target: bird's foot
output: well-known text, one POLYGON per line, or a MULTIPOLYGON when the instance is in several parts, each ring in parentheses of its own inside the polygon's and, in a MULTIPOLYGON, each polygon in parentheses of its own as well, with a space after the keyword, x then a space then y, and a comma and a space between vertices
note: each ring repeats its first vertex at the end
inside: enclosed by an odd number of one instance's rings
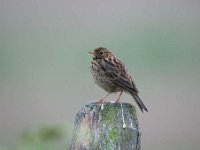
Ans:
POLYGON ((100 100, 96 102, 93 103, 97 104, 103 104, 104 102, 102 98, 101 100, 100 100))
POLYGON ((119 103, 119 100, 116 100, 115 103, 119 103))

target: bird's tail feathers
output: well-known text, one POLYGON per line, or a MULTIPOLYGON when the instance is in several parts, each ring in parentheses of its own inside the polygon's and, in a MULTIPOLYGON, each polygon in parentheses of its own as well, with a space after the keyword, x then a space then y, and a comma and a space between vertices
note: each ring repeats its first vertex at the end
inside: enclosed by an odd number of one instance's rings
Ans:
POLYGON ((143 109, 148 112, 147 108, 146 107, 138 95, 133 95, 132 93, 132 96, 141 110, 143 113, 143 109))

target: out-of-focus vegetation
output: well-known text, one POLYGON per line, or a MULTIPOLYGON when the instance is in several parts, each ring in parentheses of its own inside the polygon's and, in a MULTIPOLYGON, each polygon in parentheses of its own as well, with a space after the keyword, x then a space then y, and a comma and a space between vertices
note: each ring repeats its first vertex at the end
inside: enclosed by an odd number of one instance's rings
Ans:
POLYGON ((69 147, 69 141, 70 143, 69 135, 71 134, 69 130, 68 129, 70 128, 65 128, 61 126, 55 125, 57 126, 49 126, 43 127, 36 129, 30 130, 28 129, 24 130, 19 138, 19 141, 13 146, 8 146, 0 145, 0 150, 42 150, 57 150, 55 149, 63 150, 69 147))

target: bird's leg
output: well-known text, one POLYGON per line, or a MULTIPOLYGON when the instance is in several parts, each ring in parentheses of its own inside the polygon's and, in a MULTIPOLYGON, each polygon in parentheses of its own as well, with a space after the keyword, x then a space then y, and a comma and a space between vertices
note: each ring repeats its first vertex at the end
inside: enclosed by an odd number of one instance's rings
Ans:
POLYGON ((123 90, 121 90, 121 91, 118 98, 117 97, 116 103, 118 103, 120 99, 123 92, 123 90))
POLYGON ((103 103, 103 100, 111 94, 112 93, 108 93, 107 95, 95 103, 103 103))

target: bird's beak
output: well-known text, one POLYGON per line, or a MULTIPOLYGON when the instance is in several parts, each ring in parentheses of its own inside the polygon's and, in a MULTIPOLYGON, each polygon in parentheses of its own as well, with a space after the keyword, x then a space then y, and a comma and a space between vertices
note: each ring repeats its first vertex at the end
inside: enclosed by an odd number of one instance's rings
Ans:
POLYGON ((95 59, 96 57, 95 53, 94 52, 90 52, 88 53, 92 54, 92 58, 95 59))
POLYGON ((87 52, 89 53, 94 55, 94 53, 92 52, 87 52))

